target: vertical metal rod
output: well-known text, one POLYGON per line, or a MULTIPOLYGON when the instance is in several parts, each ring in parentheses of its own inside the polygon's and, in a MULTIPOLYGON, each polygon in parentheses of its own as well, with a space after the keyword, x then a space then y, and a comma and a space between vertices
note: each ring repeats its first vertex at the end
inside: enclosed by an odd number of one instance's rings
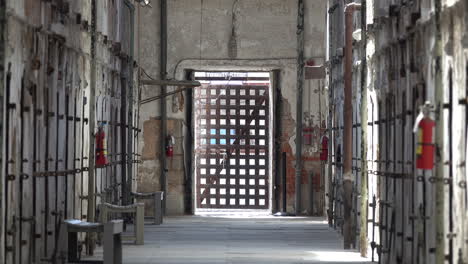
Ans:
MULTIPOLYGON (((435 184, 435 237, 437 246, 436 249, 436 263, 443 263, 445 260, 445 203, 444 183, 442 180, 445 170, 444 166, 445 156, 443 151, 445 140, 444 141, 445 118, 442 110, 440 110, 439 120, 436 123, 436 148, 441 149, 439 162, 436 162, 436 176, 439 180, 435 184)), ((443 109, 444 96, 443 75, 443 65, 442 58, 444 51, 443 51, 442 28, 442 0, 435 0, 435 35, 436 35, 434 48, 435 66, 435 74, 434 78, 435 96, 436 100, 440 100, 436 104, 439 109, 443 109)))
MULTIPOLYGON (((50 149, 49 145, 50 131, 50 117, 49 113, 50 109, 50 93, 51 87, 46 82, 45 86, 45 90, 44 94, 45 98, 45 108, 43 113, 44 117, 45 129, 45 142, 44 165, 44 171, 47 172, 49 171, 49 154, 50 149)), ((43 250, 44 248, 43 256, 47 256, 48 252, 48 227, 50 207, 49 194, 49 177, 45 177, 45 183, 43 192, 45 196, 44 199, 44 227, 42 237, 43 235, 43 250)), ((47 50, 50 51, 55 48, 55 43, 45 42, 49 44, 48 45, 47 50)), ((52 54, 48 51, 47 62, 50 63, 50 58, 52 54)))
POLYGON ((375 194, 373 195, 372 208, 372 239, 371 246, 372 254, 371 261, 374 262, 375 258, 375 250, 376 246, 375 237, 376 216, 376 211, 377 203, 375 194))
MULTIPOLYGON (((416 217, 415 197, 416 195, 416 182, 415 184, 416 179, 415 160, 415 146, 416 142, 414 136, 412 136, 411 143, 411 163, 412 167, 411 170, 413 178, 411 185, 411 208, 412 218, 411 225, 412 235, 411 262, 415 261, 415 252, 414 252, 416 245, 416 230, 415 223, 417 218, 416 217)), ((411 123, 409 124, 414 124, 416 117, 416 110, 417 96, 416 98, 417 90, 413 88, 412 97, 412 106, 411 123)))
POLYGON ((343 187, 344 213, 343 217, 344 221, 343 229, 344 237, 344 249, 350 249, 353 240, 352 229, 352 220, 351 216, 352 206, 352 190, 353 186, 352 163, 352 136, 353 130, 352 126, 353 118, 352 93, 352 88, 353 46, 352 47, 353 40, 352 36, 353 30, 353 16, 354 12, 361 9, 361 4, 351 3, 346 6, 345 11, 345 23, 346 27, 345 42, 346 40, 345 49, 344 82, 345 83, 344 96, 344 127, 343 138, 344 156, 343 187))
MULTIPOLYGON (((281 160, 281 151, 282 129, 281 125, 282 121, 281 114, 282 116, 282 99, 281 86, 279 85, 280 79, 280 71, 276 69, 273 73, 273 79, 274 85, 273 89, 275 89, 274 93, 275 97, 275 105, 274 103, 275 111, 275 142, 276 140, 275 148, 276 146, 275 153, 275 160, 277 161, 281 160)), ((281 174, 280 170, 281 166, 281 163, 277 162, 274 164, 276 173, 275 174, 275 190, 274 188, 275 194, 275 208, 277 212, 281 211, 280 206, 280 188, 281 180, 280 176, 281 174)))
MULTIPOLYGON (((194 209, 192 197, 192 191, 194 179, 194 172, 192 167, 194 148, 194 109, 193 98, 194 90, 190 89, 185 90, 186 101, 186 110, 185 117, 187 125, 187 129, 185 130, 186 136, 184 148, 184 162, 186 170, 185 177, 185 214, 194 214, 194 209)), ((185 80, 194 80, 194 71, 187 71, 185 80)), ((138 115, 136 115, 137 119, 138 121, 138 115)), ((139 124, 139 121, 135 123, 139 124)), ((135 141, 138 142, 138 139, 135 141)))
MULTIPOLYGON (((161 164, 161 177, 160 179, 161 189, 164 193, 163 206, 163 215, 167 214, 166 213, 167 189, 166 177, 167 169, 167 162, 165 152, 165 143, 167 135, 167 103, 166 98, 161 100, 160 108, 161 106, 161 135, 160 142, 161 148, 160 154, 161 164)), ((161 11, 160 20, 160 74, 161 80, 167 80, 167 0, 160 0, 160 13, 161 11)), ((161 87, 161 96, 165 95, 167 91, 167 87, 163 84, 161 87)))
POLYGON ((363 44, 361 58, 361 107, 360 109, 361 121, 361 183, 360 190, 361 194, 360 217, 360 244, 361 256, 367 257, 368 231, 368 171, 367 167, 368 129, 368 110, 367 87, 367 59, 366 61, 367 55, 367 23, 366 0, 361 1, 362 8, 361 17, 361 41, 363 44))
POLYGON ((120 135, 121 143, 120 156, 121 174, 121 178, 120 182, 121 186, 121 193, 120 197, 122 197, 122 203, 125 204, 127 199, 123 196, 126 194, 127 186, 127 156, 130 151, 131 150, 127 150, 127 142, 128 138, 126 132, 127 134, 127 130, 125 126, 127 119, 127 114, 126 116, 128 106, 127 101, 127 83, 125 77, 121 77, 120 81, 121 81, 121 96, 120 119, 120 135))
POLYGON ((333 177, 333 167, 332 163, 333 153, 333 122, 334 88, 333 78, 334 58, 334 54, 331 52, 334 51, 334 20, 334 10, 336 10, 337 4, 335 4, 333 9, 329 9, 328 14, 329 12, 329 35, 328 39, 329 43, 329 103, 328 126, 328 135, 329 139, 328 152, 328 182, 329 186, 328 195, 329 204, 327 213, 329 226, 332 227, 333 225, 334 205, 333 204, 334 191, 333 184, 334 186, 333 177))
POLYGON ((5 193, 4 197, 5 203, 5 212, 4 217, 5 215, 4 224, 4 248, 5 256, 4 262, 7 263, 8 257, 8 249, 7 251, 8 243, 8 223, 9 193, 9 184, 7 180, 6 180, 9 174, 9 165, 10 155, 9 151, 10 129, 9 130, 10 122, 10 108, 9 110, 11 87, 11 64, 8 65, 8 71, 6 76, 5 97, 5 104, 6 108, 5 115, 5 140, 4 138, 5 146, 5 154, 3 159, 5 163, 5 171, 4 175, 5 179, 5 193))
POLYGON ((81 127, 81 137, 80 146, 81 144, 80 163, 81 170, 80 179, 80 186, 81 191, 80 196, 80 212, 79 219, 81 219, 84 217, 83 204, 84 200, 82 198, 84 195, 84 170, 83 172, 84 164, 84 130, 85 122, 84 122, 86 99, 84 95, 84 90, 81 96, 81 118, 80 116, 81 123, 80 121, 81 127))
MULTIPOLYGON (((386 188, 386 183, 382 184, 383 180, 379 178, 378 190, 381 195, 379 197, 379 224, 378 222, 379 230, 379 243, 377 247, 377 253, 379 258, 378 263, 382 263, 382 255, 383 245, 384 237, 383 239, 384 229, 384 219, 383 215, 384 211, 383 206, 384 208, 383 197, 384 192, 381 188, 382 185, 386 188)), ((379 149, 382 149, 378 153, 376 160, 383 160, 384 150, 385 148, 383 138, 384 140, 384 133, 383 124, 378 123, 378 143, 379 149)), ((382 103, 379 99, 378 103, 378 120, 382 120, 383 112, 382 103)), ((381 163, 377 163, 376 166, 379 171, 382 167, 381 163)))
MULTIPOLYGON (((396 174, 397 162, 397 143, 398 139, 397 134, 397 109, 396 102, 398 97, 394 96, 392 102, 392 112, 393 134, 393 153, 392 166, 393 164, 392 172, 396 174)), ((392 209, 391 222, 390 237, 391 235, 390 243, 395 243, 396 239, 396 221, 395 217, 397 204, 397 183, 398 179, 393 177, 392 182, 393 186, 392 209)), ((394 251, 395 251, 394 255, 397 256, 398 254, 396 247, 394 247, 394 251)), ((389 252, 390 257, 391 252, 389 252)), ((391 244, 388 246, 391 247, 391 244)))
MULTIPOLYGON (((76 152, 78 148, 77 141, 77 120, 76 122, 77 116, 77 90, 74 94, 74 101, 73 106, 74 104, 73 117, 73 164, 73 168, 72 166, 73 171, 76 171, 76 164, 77 159, 76 156, 76 152)), ((76 181, 76 176, 77 176, 76 172, 73 175, 73 196, 72 200, 73 204, 72 208, 73 208, 72 218, 76 220, 76 188, 77 190, 76 181)), ((72 89, 74 90, 75 89, 74 84, 74 78, 72 84, 72 89)))
POLYGON ((133 148, 133 108, 134 104, 133 91, 133 81, 134 41, 134 7, 131 2, 127 1, 124 2, 130 13, 129 30, 130 28, 130 52, 129 50, 130 58, 126 66, 127 74, 127 95, 128 99, 127 116, 127 151, 127 155, 125 160, 127 164, 127 179, 126 192, 123 194, 124 198, 124 204, 131 204, 131 195, 133 180, 133 176, 132 172, 133 168, 134 153, 133 148))
MULTIPOLYGON (((453 108, 453 72, 451 68, 449 71, 449 103, 448 101, 449 106, 448 111, 449 111, 448 120, 448 128, 449 160, 448 167, 449 165, 449 172, 448 176, 451 184, 448 185, 449 191, 448 195, 449 195, 448 201, 449 215, 448 232, 452 235, 454 227, 453 214, 453 186, 454 182, 453 173, 453 168, 452 164, 454 159, 453 158, 453 108)), ((452 264, 454 260, 454 250, 453 239, 449 237, 449 252, 447 257, 448 263, 452 264)))
MULTIPOLYGON (((56 92, 56 102, 55 100, 56 105, 55 114, 55 132, 56 130, 55 139, 55 172, 59 172, 59 161, 62 157, 59 157, 60 133, 60 117, 59 119, 60 113, 60 96, 58 82, 55 86, 56 92)), ((62 190, 59 189, 59 177, 56 173, 54 177, 55 179, 55 206, 54 219, 54 223, 57 223, 58 215, 59 210, 60 212, 60 205, 59 201, 62 190)), ((57 53, 59 57, 60 55, 60 51, 57 53)), ((58 80, 58 72, 56 76, 58 80)), ((58 230, 54 230, 54 232, 58 232, 58 230)), ((54 248, 58 245, 54 244, 54 248)), ((56 60, 60 61, 60 58, 56 60)), ((60 68, 60 62, 58 64, 60 68)))
MULTIPOLYGON (((405 247, 406 242, 405 238, 406 232, 406 225, 405 221, 406 217, 406 210, 405 205, 406 201, 405 196, 406 198, 405 185, 405 177, 401 177, 401 206, 402 210, 401 219, 401 239, 400 243, 401 251, 401 257, 402 261, 405 261, 406 245, 405 247)), ((401 171, 402 175, 406 175, 406 167, 405 163, 406 158, 405 155, 406 137, 405 133, 406 129, 406 116, 407 110, 406 95, 407 95, 405 90, 402 97, 403 103, 401 121, 402 121, 401 130, 401 154, 400 158, 401 162, 401 171)))
POLYGON ((282 171, 282 206, 283 212, 287 212, 287 169, 287 154, 288 153, 284 152, 282 154, 282 167, 281 165, 282 171))
MULTIPOLYGON (((6 185, 6 180, 7 174, 2 170, 3 164, 7 165, 6 152, 3 152, 4 148, 4 138, 4 129, 6 123, 5 108, 5 90, 8 83, 5 79, 6 75, 4 66, 5 66, 6 36, 6 23, 4 23, 6 16, 6 0, 0 0, 0 21, 0 65, 4 65, 0 69, 0 82, 2 85, 0 88, 0 154, 5 155, 0 161, 0 222, 6 214, 6 207, 5 198, 7 195, 4 191, 4 185, 6 185)), ((6 262, 6 258, 5 250, 6 242, 4 234, 6 234, 4 225, 0 225, 0 260, 6 262)))
POLYGON ((39 215, 37 211, 37 180, 34 175, 37 171, 37 130, 38 132, 37 123, 37 88, 36 84, 33 87, 32 101, 33 107, 32 111, 33 121, 33 138, 32 169, 32 184, 33 210, 32 208, 34 218, 33 227, 31 233, 31 253, 32 257, 31 261, 34 262, 36 261, 36 227, 39 215))
MULTIPOLYGON (((65 99, 65 106, 64 121, 66 126, 65 129, 65 153, 64 162, 65 166, 64 167, 65 171, 67 171, 71 168, 68 167, 69 157, 68 150, 69 152, 69 118, 68 120, 69 114, 69 105, 70 101, 69 99, 69 95, 65 86, 66 85, 64 82, 64 88, 63 88, 66 94, 65 99)), ((69 208, 68 203, 69 199, 68 198, 69 193, 68 186, 69 182, 68 177, 72 174, 68 174, 65 176, 65 195, 64 214, 63 212, 64 219, 68 219, 68 212, 69 208)), ((65 74, 66 77, 69 74, 65 74)))
MULTIPOLYGON (((426 173, 427 172, 423 171, 423 178, 424 180, 422 184, 423 184, 423 202, 421 206, 420 204, 420 214, 421 220, 423 223, 423 235, 422 244, 420 245, 423 256, 423 263, 427 263, 427 258, 426 247, 427 241, 426 243, 427 237, 427 232, 426 213, 426 201, 427 197, 426 184, 426 173)), ((419 260, 418 263, 420 263, 419 260)))
MULTIPOLYGON (((385 127, 385 142, 384 146, 385 150, 385 166, 384 164, 385 171, 389 171, 390 167, 390 163, 388 161, 390 160, 391 136, 391 125, 390 127, 391 111, 392 109, 390 104, 393 97, 386 99, 385 106, 385 120, 386 118, 385 127)), ((382 250, 383 253, 389 254, 388 250, 389 246, 389 207, 390 181, 389 177, 385 177, 385 198, 383 204, 382 204, 385 208, 384 226, 385 228, 385 238, 384 240, 385 244, 382 250)))
MULTIPOLYGON (((20 133, 20 145, 19 143, 20 157, 17 162, 19 162, 20 174, 18 178, 19 182, 19 193, 17 194, 19 202, 19 238, 20 244, 23 239, 23 222, 22 220, 24 216, 23 213, 23 200, 24 182, 22 178, 21 178, 24 172, 24 165, 23 161, 24 157, 24 124, 25 126, 24 117, 24 89, 25 89, 24 85, 25 71, 23 74, 21 81, 21 85, 19 110, 20 128, 19 127, 20 133)), ((23 259, 23 248, 21 244, 16 245, 12 245, 15 247, 19 246, 18 252, 19 262, 22 263, 23 259)))
POLYGON ((296 96, 297 94, 296 107, 296 157, 295 180, 295 214, 298 215, 301 213, 301 187, 302 165, 302 129, 303 125, 302 121, 303 117, 302 109, 304 73, 304 0, 298 0, 298 10, 297 33, 297 89, 296 96))
MULTIPOLYGON (((89 142, 88 165, 89 169, 88 174, 88 212, 87 217, 88 221, 95 221, 95 146, 95 103, 96 81, 97 74, 96 71, 96 46, 97 38, 96 25, 97 13, 96 0, 93 0, 91 4, 91 56, 90 77, 89 110, 88 120, 89 134, 89 142)), ((95 237, 94 233, 88 233, 87 253, 92 255, 95 247, 95 237)))

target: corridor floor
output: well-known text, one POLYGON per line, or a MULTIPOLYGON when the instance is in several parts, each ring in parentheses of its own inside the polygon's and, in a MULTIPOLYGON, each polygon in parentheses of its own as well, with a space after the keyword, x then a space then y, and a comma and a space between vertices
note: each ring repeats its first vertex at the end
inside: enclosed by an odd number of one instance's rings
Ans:
POLYGON ((266 263, 270 264, 283 263, 366 263, 356 252, 342 250, 342 242, 335 230, 329 229, 327 223, 318 218, 275 218, 271 216, 255 217, 188 216, 165 218, 164 224, 159 226, 145 225, 145 246, 124 245, 124 263, 198 263, 202 264, 211 263, 266 263))

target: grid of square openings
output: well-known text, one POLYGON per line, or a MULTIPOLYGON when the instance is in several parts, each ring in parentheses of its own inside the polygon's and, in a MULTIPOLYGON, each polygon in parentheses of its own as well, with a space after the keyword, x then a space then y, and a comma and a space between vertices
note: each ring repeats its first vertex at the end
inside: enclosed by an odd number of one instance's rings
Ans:
POLYGON ((205 86, 196 89, 197 133, 197 186, 198 208, 231 208, 254 209, 267 209, 269 200, 268 183, 268 86, 236 86, 205 86))

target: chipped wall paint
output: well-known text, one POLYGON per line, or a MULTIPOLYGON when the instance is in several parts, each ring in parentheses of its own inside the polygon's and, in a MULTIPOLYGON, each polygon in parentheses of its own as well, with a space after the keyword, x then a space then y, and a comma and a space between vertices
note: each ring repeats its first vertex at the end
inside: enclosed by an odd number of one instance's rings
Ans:
MULTIPOLYGON (((296 40, 297 2, 293 0, 269 0, 239 1, 236 12, 240 15, 236 28, 237 32, 238 54, 237 58, 233 60, 228 59, 228 42, 231 32, 231 15, 232 1, 203 1, 203 8, 199 1, 185 0, 175 0, 168 3, 169 30, 168 43, 169 43, 168 68, 169 76, 178 79, 185 78, 184 69, 235 70, 264 70, 281 69, 281 83, 283 96, 291 105, 290 111, 292 124, 294 124, 296 94, 295 90, 296 68, 295 60, 296 54, 296 40)), ((142 66, 152 77, 158 77, 158 61, 159 29, 158 6, 151 9, 139 10, 142 14, 140 25, 141 41, 139 49, 142 54, 147 54, 142 59, 142 66)), ((318 65, 323 62, 324 54, 324 40, 325 16, 324 12, 326 3, 308 0, 305 2, 306 14, 306 36, 305 53, 306 59, 315 58, 318 65)), ((159 116, 159 109, 158 102, 143 106, 142 111, 141 122, 159 116)), ((169 118, 184 120, 184 111, 172 111, 171 102, 172 98, 168 98, 168 107, 169 118)), ((293 154, 295 150, 294 125, 287 138, 287 143, 293 154)), ((142 98, 156 95, 158 90, 153 87, 147 87, 142 90, 142 98)), ((312 106, 316 106, 317 98, 312 92, 311 97, 312 106)), ((314 107, 314 123, 319 124, 317 111, 314 107)), ((176 194, 179 200, 184 200, 184 192, 176 194)), ((311 89, 318 90, 318 83, 312 83, 311 89)), ((155 171, 153 178, 159 180, 159 172, 155 171)), ((183 208, 178 208, 178 213, 184 213, 183 208)), ((289 168, 294 168, 294 162, 290 162, 289 168)), ((326 109, 326 99, 322 105, 326 109)), ((140 141, 141 146, 146 143, 140 141)))
MULTIPOLYGON (((1 24, 7 28, 0 31, 6 38, 5 46, 1 47, 5 54, 1 69, 7 69, 11 77, 8 83, 1 81, 4 88, 9 87, 8 112, 5 116, 9 123, 2 127, 10 136, 1 140, 8 149, 2 148, 2 157, 8 157, 8 168, 2 168, 10 177, 8 181, 2 177, 2 181, 8 185, 8 191, 2 199, 6 216, 1 218, 0 224, 10 235, 0 237, 1 263, 42 263, 52 259, 57 245, 54 238, 58 234, 57 223, 66 218, 96 221, 87 217, 88 176, 90 163, 88 157, 91 142, 95 140, 91 135, 97 131, 90 131, 90 116, 94 116, 97 121, 107 123, 103 128, 105 132, 109 166, 96 170, 97 203, 109 198, 108 193, 113 192, 108 202, 121 203, 121 152, 119 123, 125 127, 126 121, 120 118, 121 90, 129 83, 122 82, 121 76, 131 76, 132 68, 125 70, 125 64, 133 65, 131 50, 132 39, 130 26, 129 7, 121 0, 115 1, 108 0, 98 1, 98 18, 96 49, 96 112, 90 112, 91 52, 91 1, 66 1, 6 0, 6 22, 1 24)), ((134 155, 129 155, 130 165, 136 159, 134 155)), ((129 130, 132 136, 134 124, 130 124, 129 130)), ((135 108, 135 102, 129 102, 131 108, 135 108)))

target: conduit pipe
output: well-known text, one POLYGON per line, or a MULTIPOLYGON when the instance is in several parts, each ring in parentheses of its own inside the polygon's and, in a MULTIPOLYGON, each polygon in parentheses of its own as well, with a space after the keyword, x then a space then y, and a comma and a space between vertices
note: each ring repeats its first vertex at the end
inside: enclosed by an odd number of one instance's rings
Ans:
POLYGON ((298 12, 297 35, 297 55, 298 53, 297 62, 297 101, 296 124, 296 158, 295 181, 295 214, 298 215, 301 213, 301 187, 302 165, 302 132, 303 128, 302 123, 303 116, 302 115, 303 86, 304 80, 304 0, 298 0, 298 12))
POLYGON ((361 50, 361 104, 360 108, 361 122, 361 181, 360 191, 361 195, 360 222, 359 246, 362 257, 367 257, 368 241, 368 206, 369 202, 368 193, 367 155, 368 141, 368 110, 367 87, 367 37, 366 33, 367 29, 367 21, 366 17, 367 13, 366 6, 366 0, 362 0, 361 5, 362 12, 361 13, 361 40, 363 44, 361 50))
POLYGON ((352 192, 353 186, 352 163, 352 129, 353 117, 352 94, 352 72, 353 60, 352 56, 353 50, 353 13, 361 9, 361 4, 357 3, 351 3, 346 6, 344 11, 345 15, 345 47, 344 80, 344 131, 343 135, 344 141, 344 161, 343 184, 344 195, 343 199, 344 203, 344 223, 343 227, 344 243, 344 248, 347 249, 351 248, 352 240, 353 242, 351 213, 352 209, 352 192))
MULTIPOLYGON (((160 145, 161 149, 160 153, 161 167, 161 172, 160 179, 161 189, 164 193, 163 206, 163 216, 166 212, 167 190, 166 178, 167 170, 167 160, 165 154, 165 143, 167 135, 167 119, 166 98, 163 98, 160 105, 161 109, 161 128, 160 145)), ((167 79, 167 0, 160 0, 160 10, 161 14, 160 19, 160 61, 160 77, 163 82, 167 79)), ((161 86, 161 95, 165 95, 167 92, 167 87, 164 83, 161 86)))

